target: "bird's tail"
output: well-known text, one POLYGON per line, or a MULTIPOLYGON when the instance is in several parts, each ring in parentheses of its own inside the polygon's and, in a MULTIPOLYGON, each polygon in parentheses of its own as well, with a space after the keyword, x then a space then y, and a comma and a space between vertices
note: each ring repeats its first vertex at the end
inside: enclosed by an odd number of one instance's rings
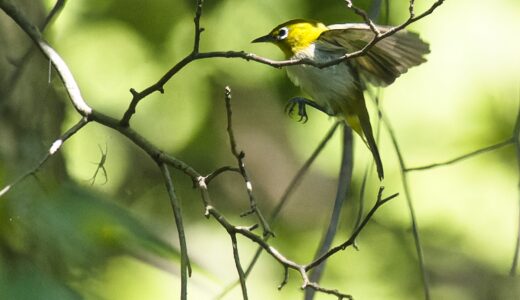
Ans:
POLYGON ((347 123, 355 132, 359 134, 371 152, 373 156, 375 163, 379 179, 382 180, 384 177, 384 173, 382 161, 379 152, 373 133, 372 129, 369 115, 366 106, 364 98, 361 92, 354 101, 348 101, 350 105, 349 105, 344 114, 345 119, 347 123))

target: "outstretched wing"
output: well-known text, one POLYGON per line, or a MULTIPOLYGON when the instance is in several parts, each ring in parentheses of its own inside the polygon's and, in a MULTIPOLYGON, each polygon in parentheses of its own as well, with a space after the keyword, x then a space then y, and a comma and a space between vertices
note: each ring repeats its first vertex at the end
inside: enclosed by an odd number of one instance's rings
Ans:
MULTIPOLYGON (((379 41, 364 55, 353 59, 353 63, 357 66, 362 76, 366 78, 369 82, 378 86, 385 86, 394 82, 397 77, 406 72, 409 68, 421 64, 427 60, 422 56, 430 52, 429 45, 425 42, 415 33, 403 30, 401 30, 379 41)), ((330 48, 332 52, 341 49, 347 53, 355 52, 361 49, 372 40, 375 35, 371 30, 367 24, 337 24, 328 26, 329 30, 322 33, 317 41, 322 49, 330 48)), ((388 31, 392 27, 377 26, 381 33, 388 31)))

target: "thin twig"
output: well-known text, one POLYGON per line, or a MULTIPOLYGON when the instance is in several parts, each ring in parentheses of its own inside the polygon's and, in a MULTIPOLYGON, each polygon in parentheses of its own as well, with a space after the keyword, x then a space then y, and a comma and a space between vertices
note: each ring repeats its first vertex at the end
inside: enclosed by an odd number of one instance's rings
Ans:
MULTIPOLYGON (((285 268, 296 270, 302 278, 303 283, 302 285, 302 289, 311 288, 324 293, 330 294, 349 299, 353 299, 350 295, 344 294, 332 289, 328 289, 321 287, 316 283, 310 282, 307 275, 308 268, 304 265, 301 265, 287 258, 276 249, 268 244, 262 237, 253 233, 247 228, 232 225, 221 213, 212 206, 208 206, 206 210, 210 216, 211 216, 224 227, 229 234, 239 234, 256 243, 265 251, 281 264, 285 268)), ((394 195, 382 201, 378 201, 378 208, 384 203, 394 197, 394 195)), ((367 216, 366 221, 368 221, 377 209, 376 207, 367 216)), ((287 276, 285 273, 283 277, 287 276)))
POLYGON ((347 2, 347 7, 351 9, 357 14, 362 17, 364 21, 376 35, 376 36, 381 35, 380 31, 366 12, 365 10, 361 9, 354 5, 353 4, 351 0, 345 0, 346 4, 347 2))
POLYGON ((203 0, 197 0, 196 4, 196 8, 194 20, 195 31, 194 36, 194 40, 193 53, 197 53, 199 52, 200 40, 200 35, 204 30, 205 29, 200 27, 200 20, 202 13, 203 4, 203 0))
POLYGON ((55 20, 55 17, 59 15, 66 3, 66 0, 57 0, 55 4, 45 19, 43 23, 40 27, 40 31, 42 31, 43 32, 51 22, 55 20))
MULTIPOLYGON (((294 191, 299 185, 312 164, 328 143, 337 129, 341 122, 337 121, 331 127, 322 140, 307 160, 297 172, 283 193, 275 208, 273 209, 269 218, 269 224, 274 225, 280 212, 287 204, 294 191)), ((258 247, 258 248, 245 271, 246 278, 251 273, 262 252, 262 247, 258 247)), ((237 280, 224 288, 216 298, 216 299, 220 299, 230 292, 233 288, 239 284, 239 281, 237 280)), ((263 239, 267 242, 270 237, 269 235, 263 239)))
POLYGON ((405 170, 406 172, 419 171, 427 170, 442 166, 450 165, 466 159, 468 159, 481 154, 493 151, 508 145, 516 144, 513 136, 501 142, 482 148, 475 150, 465 154, 443 162, 435 163, 422 166, 406 168, 405 170))
POLYGON ((243 270, 242 266, 241 266, 237 243, 236 234, 234 233, 230 233, 230 235, 232 242, 233 255, 241 287, 242 292, 242 296, 244 300, 247 300, 248 298, 247 288, 246 283, 246 277, 243 270))
POLYGON ((155 92, 164 93, 164 85, 176 74, 187 65, 193 61, 197 60, 215 58, 237 58, 249 61, 253 61, 273 67, 278 68, 293 65, 311 65, 320 68, 330 67, 350 59, 364 55, 378 42, 402 30, 411 24, 429 15, 445 1, 439 0, 432 4, 430 8, 418 16, 412 16, 403 23, 397 26, 391 28, 382 33, 372 24, 375 33, 373 39, 369 42, 361 49, 344 55, 338 58, 323 62, 319 62, 308 58, 283 60, 274 60, 262 57, 252 53, 248 53, 244 51, 221 51, 199 52, 200 34, 203 30, 200 27, 200 19, 202 12, 203 0, 198 0, 195 21, 195 34, 193 50, 169 70, 155 83, 140 92, 130 88, 132 99, 120 122, 124 126, 128 126, 132 116, 136 111, 136 107, 140 101, 149 95, 155 92))
POLYGON ((67 140, 82 128, 89 122, 87 118, 83 117, 73 126, 57 139, 53 142, 46 154, 35 167, 30 170, 26 172, 10 184, 6 186, 0 190, 0 198, 4 195, 14 186, 21 182, 29 176, 35 175, 46 162, 52 156, 58 151, 66 140, 67 140))
POLYGON ((159 166, 163 175, 165 182, 166 187, 174 215, 179 241, 181 253, 181 300, 187 300, 187 288, 188 276, 191 276, 191 268, 189 260, 185 233, 182 218, 181 208, 175 192, 173 183, 168 167, 165 163, 160 163, 159 166))
POLYGON ((164 93, 164 86, 174 75, 191 62, 197 59, 197 54, 199 53, 200 37, 201 34, 204 29, 200 27, 200 19, 202 15, 203 0, 197 0, 194 20, 195 32, 194 34, 193 51, 176 64, 169 70, 154 84, 140 92, 138 92, 134 89, 129 89, 132 95, 132 99, 120 122, 124 126, 128 126, 131 118, 136 111, 136 108, 140 101, 152 93, 157 92, 164 93))
POLYGON ((246 215, 250 213, 254 213, 257 217, 261 225, 263 230, 264 236, 273 235, 268 223, 258 207, 256 200, 253 193, 253 186, 248 173, 245 167, 244 157, 245 157, 244 152, 238 150, 236 139, 234 135, 232 123, 232 115, 231 100, 232 96, 230 87, 225 87, 225 99, 227 118, 227 130, 232 154, 234 155, 237 160, 238 166, 241 174, 245 182, 247 192, 250 202, 250 209, 251 210, 242 215, 246 215))
POLYGON ((305 266, 305 270, 308 271, 314 268, 333 255, 340 250, 344 250, 348 247, 355 245, 355 241, 364 228, 368 223, 371 219, 374 214, 381 206, 389 201, 394 198, 398 196, 398 192, 392 195, 385 198, 382 198, 383 187, 380 187, 376 202, 360 224, 353 232, 349 239, 339 245, 332 248, 321 256, 315 259, 310 263, 305 266))
POLYGON ((327 289, 322 287, 316 283, 314 282, 308 282, 303 288, 307 290, 311 289, 314 291, 324 293, 330 295, 337 296, 338 300, 347 299, 351 300, 353 299, 352 295, 346 294, 340 292, 336 289, 327 289))
POLYGON ((414 243, 419 263, 419 267, 422 281, 425 300, 430 300, 430 292, 428 275, 426 269, 422 245, 419 230, 418 222, 416 216, 407 176, 408 174, 407 169, 402 152, 399 145, 395 132, 393 129, 389 120, 378 106, 378 112, 380 115, 382 121, 386 127, 398 159, 401 177, 406 201, 409 212, 414 243))
POLYGON ((206 176, 205 177, 205 182, 208 186, 210 183, 210 182, 218 176, 225 172, 234 172, 240 174, 240 169, 235 167, 227 166, 223 166, 214 171, 206 176))
POLYGON ((409 16, 410 18, 414 18, 415 16, 415 2, 414 0, 410 0, 409 5, 409 16))

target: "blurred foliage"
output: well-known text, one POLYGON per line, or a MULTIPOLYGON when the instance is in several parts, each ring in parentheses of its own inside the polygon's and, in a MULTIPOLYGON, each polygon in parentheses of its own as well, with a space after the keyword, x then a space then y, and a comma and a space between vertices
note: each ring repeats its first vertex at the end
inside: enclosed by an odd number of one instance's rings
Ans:
MULTIPOLYGON (((96 124, 90 124, 65 144, 59 156, 0 200, 0 299, 168 299, 177 297, 180 283, 177 275, 176 236, 170 204, 158 168, 145 154, 116 133, 96 124), (88 185, 101 156, 98 145, 108 148, 107 161, 108 183, 88 185)), ((520 25, 519 1, 503 0, 476 4, 470 0, 446 1, 435 13, 410 27, 432 45, 428 63, 413 69, 382 92, 382 106, 394 126, 408 165, 413 166, 441 161, 505 139, 511 134, 519 100, 520 41, 513 38, 520 25)), ((260 207, 268 214, 291 179, 334 121, 311 110, 309 122, 302 125, 283 114, 285 100, 300 93, 280 70, 242 60, 214 59, 193 62, 166 84, 164 94, 155 93, 142 102, 130 125, 158 146, 204 173, 234 162, 227 143, 223 90, 227 84, 232 88, 235 131, 239 145, 244 152, 260 207)), ((512 259, 517 223, 517 177, 512 146, 447 167, 410 174, 410 182, 417 212, 434 299, 519 299, 520 294, 518 278, 506 277, 512 259)), ((114 117, 121 117, 131 98, 129 88, 140 90, 155 82, 192 48, 194 1, 68 0, 63 12, 45 34, 71 67, 86 99, 95 108, 114 117)), ((11 85, 11 75, 21 66, 19 59, 31 44, 5 15, 0 15, 0 187, 14 179, 41 158, 52 141, 79 119, 55 74, 49 84, 47 62, 35 51, 26 62, 20 79, 11 85)), ((380 146, 387 175, 384 184, 388 193, 401 192, 401 196, 383 207, 357 241, 361 250, 342 252, 330 259, 322 284, 353 294, 356 299, 420 299, 422 291, 408 216, 394 151, 384 130, 380 146)), ((283 58, 276 47, 249 44, 252 39, 268 32, 273 26, 292 18, 314 18, 326 23, 359 22, 360 18, 346 8, 344 1, 280 1, 206 0, 203 13, 201 50, 244 50, 272 58, 283 58)), ((308 261, 314 254, 333 202, 340 155, 339 137, 334 137, 274 225, 277 236, 271 243, 298 263, 308 261)), ((203 217, 203 206, 189 179, 177 172, 172 173, 182 202, 191 260, 198 266, 189 284, 191 299, 210 299, 236 278, 229 237, 219 226, 203 217)), ((263 254, 248 282, 251 299, 301 299, 298 276, 292 276, 288 285, 278 293, 276 288, 283 275, 279 265, 263 254)), ((255 219, 237 217, 249 206, 242 180, 235 174, 227 174, 215 180, 209 188, 216 206, 237 224, 250 225, 255 219)), ((345 207, 338 242, 348 235, 353 225, 362 173, 371 156, 359 142, 355 153, 354 186, 345 207)), ((34 23, 39 23, 55 1, 16 0, 34 23)), ((408 1, 390 1, 389 16, 383 8, 378 23, 398 24, 407 18, 408 1)), ((256 247, 247 240, 238 239, 243 263, 248 261, 256 247)), ((367 206, 375 199, 377 184, 374 176, 368 185, 367 206)), ((369 11, 374 0, 353 1, 369 11)), ((417 11, 427 8, 433 1, 416 1, 417 11)), ((240 299, 238 288, 224 299, 240 299)))

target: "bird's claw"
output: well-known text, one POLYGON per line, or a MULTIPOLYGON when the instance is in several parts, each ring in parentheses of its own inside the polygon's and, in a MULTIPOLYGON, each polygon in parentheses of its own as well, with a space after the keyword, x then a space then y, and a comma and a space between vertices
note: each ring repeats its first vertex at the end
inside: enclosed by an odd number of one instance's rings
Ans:
POLYGON ((297 104, 298 108, 298 112, 297 113, 299 117, 298 122, 306 123, 308 119, 308 116, 306 110, 306 103, 299 98, 293 98, 288 101, 288 102, 285 108, 285 112, 290 116, 292 116, 294 109, 297 104))

